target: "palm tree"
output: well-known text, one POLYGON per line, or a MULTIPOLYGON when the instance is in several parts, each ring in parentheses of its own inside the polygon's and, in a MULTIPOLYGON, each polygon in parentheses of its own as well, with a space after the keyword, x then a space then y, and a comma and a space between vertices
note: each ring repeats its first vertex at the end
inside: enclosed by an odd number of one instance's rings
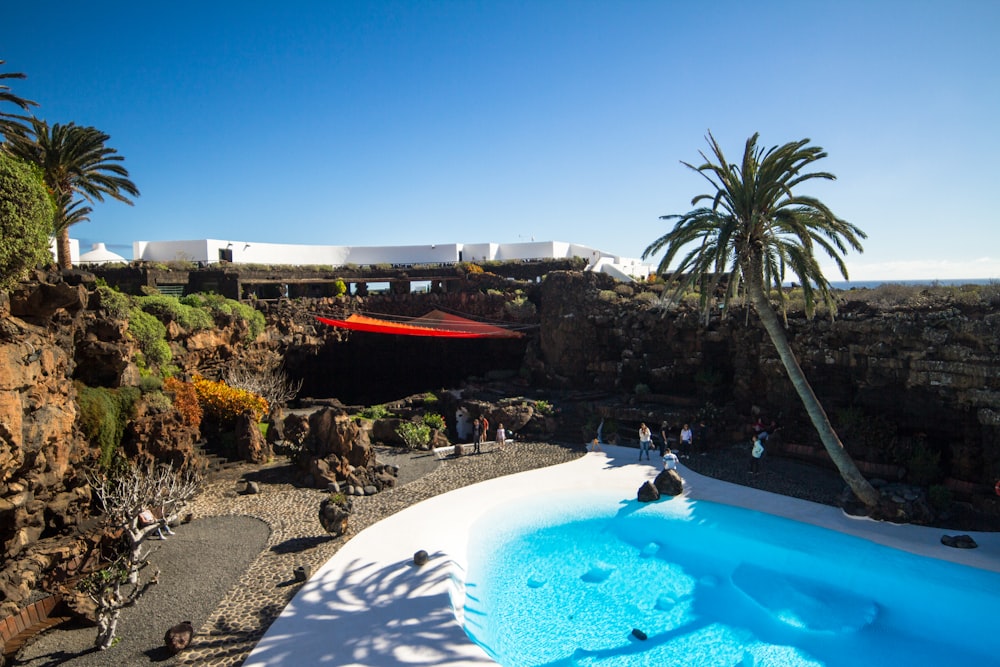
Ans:
POLYGON ((87 219, 92 209, 74 195, 80 195, 88 202, 103 201, 105 195, 130 205, 134 203, 125 195, 139 196, 139 191, 129 177, 128 171, 120 163, 125 159, 106 144, 110 136, 92 127, 77 126, 72 122, 66 125, 55 124, 50 127, 45 121, 32 118, 30 132, 10 135, 5 148, 12 154, 39 165, 43 172, 45 181, 57 204, 54 228, 57 239, 57 260, 60 268, 71 268, 69 226, 87 219))
POLYGON ((812 197, 793 194, 793 188, 812 179, 836 180, 832 173, 803 171, 812 163, 828 155, 805 139, 765 150, 757 145, 758 133, 747 141, 741 165, 728 163, 711 133, 707 136, 715 161, 700 153, 705 162, 698 167, 681 162, 707 179, 715 191, 692 199, 693 210, 681 215, 665 215, 660 219, 677 221, 673 229, 650 244, 643 253, 643 259, 666 249, 658 271, 667 272, 675 258, 680 260, 672 272, 679 280, 678 293, 702 282, 702 305, 707 308, 707 298, 726 279, 725 301, 743 293, 747 296, 769 336, 827 452, 856 496, 870 508, 876 507, 880 495, 862 475, 837 436, 791 348, 786 332, 769 298, 768 289, 773 286, 783 300, 782 284, 787 269, 796 275, 803 289, 808 311, 812 312, 817 295, 835 313, 831 287, 817 263, 815 251, 820 248, 834 261, 845 280, 848 272, 840 255, 849 248, 862 252, 860 240, 867 237, 860 229, 834 215, 826 205, 812 197))
MULTIPOLYGON (((0 111, 0 137, 5 137, 14 134, 23 133, 26 129, 25 124, 30 118, 26 116, 0 111)), ((28 112, 32 106, 38 106, 36 102, 22 98, 12 93, 8 85, 0 84, 0 101, 13 104, 28 112)), ((0 73, 0 80, 13 79, 23 79, 27 77, 22 73, 12 72, 10 73, 0 73)), ((0 66, 5 64, 5 60, 0 60, 0 66)))

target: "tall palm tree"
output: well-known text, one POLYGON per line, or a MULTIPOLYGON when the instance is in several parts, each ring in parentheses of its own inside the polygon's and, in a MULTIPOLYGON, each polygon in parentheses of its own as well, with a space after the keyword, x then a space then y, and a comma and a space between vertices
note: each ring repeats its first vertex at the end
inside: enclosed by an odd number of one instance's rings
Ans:
POLYGON ((92 209, 75 196, 80 195, 88 202, 103 201, 105 195, 130 205, 134 202, 126 195, 137 197, 139 193, 126 168, 120 164, 125 159, 106 144, 110 136, 92 127, 77 126, 72 122, 66 125, 55 124, 50 128, 46 121, 32 118, 30 132, 10 135, 4 148, 17 156, 41 166, 46 184, 52 193, 57 205, 54 227, 57 238, 57 260, 60 268, 71 268, 69 226, 87 219, 92 209))
POLYGON ((807 307, 811 313, 818 295, 835 313, 831 287, 816 261, 815 250, 820 249, 834 261, 845 280, 848 272, 840 255, 849 248, 862 252, 860 240, 867 237, 860 229, 838 217, 818 199, 793 193, 793 188, 812 179, 834 180, 832 173, 803 171, 828 154, 805 139, 765 150, 757 146, 758 134, 754 134, 746 143, 742 164, 730 164, 710 132, 707 138, 715 161, 700 153, 705 162, 698 167, 682 162, 708 180, 714 191, 692 199, 693 210, 683 214, 661 216, 665 220, 677 220, 673 229, 650 244, 643 253, 643 259, 666 250, 658 269, 679 278, 678 292, 701 282, 703 303, 726 278, 726 300, 743 293, 752 305, 769 336, 827 452, 856 496, 870 508, 877 506, 879 494, 862 475, 841 442, 794 355, 783 326, 767 293, 772 285, 780 293, 787 269, 796 275, 804 291, 807 307), (680 260, 675 268, 668 269, 675 259, 680 260))
MULTIPOLYGON (((0 138, 5 137, 11 134, 23 133, 26 129, 25 123, 30 119, 26 116, 0 111, 0 138)), ((22 98, 12 93, 8 85, 0 83, 0 102, 10 103, 15 105, 28 112, 32 106, 38 106, 36 102, 22 98)), ((0 80, 15 79, 26 79, 24 73, 14 72, 0 74, 0 80)), ((0 66, 5 64, 5 60, 0 60, 0 66)))

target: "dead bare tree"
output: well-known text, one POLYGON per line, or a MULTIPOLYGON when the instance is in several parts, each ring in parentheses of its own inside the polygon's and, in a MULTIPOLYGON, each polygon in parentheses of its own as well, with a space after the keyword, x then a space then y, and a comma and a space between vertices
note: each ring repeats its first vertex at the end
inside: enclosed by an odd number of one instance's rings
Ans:
POLYGON ((295 382, 289 381, 280 358, 270 355, 263 355, 259 358, 244 357, 226 369, 221 378, 228 386, 246 390, 263 397, 272 406, 282 405, 295 398, 302 385, 302 380, 295 382))
POLYGON ((95 644, 102 650, 111 646, 116 632, 118 618, 123 608, 133 605, 150 586, 156 583, 157 575, 140 585, 140 571, 148 565, 147 558, 149 551, 144 545, 150 537, 178 522, 181 510, 196 493, 200 483, 200 475, 191 469, 176 472, 172 466, 150 464, 144 467, 130 464, 117 474, 97 473, 87 474, 87 479, 112 531, 121 531, 125 544, 121 556, 103 569, 104 573, 93 582, 88 592, 97 604, 98 634, 95 644))

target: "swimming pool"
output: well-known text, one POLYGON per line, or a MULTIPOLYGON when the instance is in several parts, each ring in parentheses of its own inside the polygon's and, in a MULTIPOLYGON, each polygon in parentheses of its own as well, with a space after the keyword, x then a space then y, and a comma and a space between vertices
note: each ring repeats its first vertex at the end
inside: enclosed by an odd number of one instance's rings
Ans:
POLYGON ((997 612, 1000 607, 1000 574, 903 552, 830 530, 728 505, 680 498, 647 504, 623 500, 612 491, 590 489, 529 497, 481 516, 470 532, 463 610, 466 634, 504 666, 758 665, 809 666, 1000 664, 997 612))

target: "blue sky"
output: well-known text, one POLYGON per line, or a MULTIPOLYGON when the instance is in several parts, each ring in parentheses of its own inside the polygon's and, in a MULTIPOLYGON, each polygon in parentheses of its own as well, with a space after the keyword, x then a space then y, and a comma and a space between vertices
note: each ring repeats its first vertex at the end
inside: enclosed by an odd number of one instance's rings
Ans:
POLYGON ((699 163, 709 129, 734 160, 755 131, 766 147, 808 137, 830 155, 816 166, 839 177, 804 189, 868 234, 864 253, 847 255, 852 280, 1000 278, 1000 222, 995 201, 1000 179, 1000 1, 629 2, 625 1, 397 2, 73 2, 46 2, 43 18, 32 2, 13 3, 4 9, 3 72, 25 72, 27 80, 11 82, 14 92, 41 103, 35 114, 51 123, 75 122, 108 132, 142 194, 131 207, 113 201, 97 205, 89 221, 72 229, 84 250, 99 240, 130 257, 132 241, 204 238, 346 245, 399 245, 459 242, 569 240, 634 258, 669 227, 657 216, 685 212, 707 184, 679 161, 699 163))

